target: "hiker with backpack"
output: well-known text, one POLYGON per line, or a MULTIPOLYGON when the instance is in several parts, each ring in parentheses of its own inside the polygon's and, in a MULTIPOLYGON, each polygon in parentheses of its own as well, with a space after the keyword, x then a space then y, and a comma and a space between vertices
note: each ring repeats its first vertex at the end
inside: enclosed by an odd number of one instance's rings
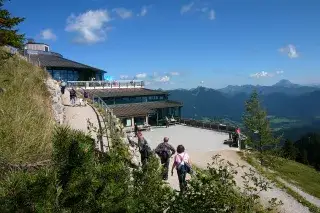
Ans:
POLYGON ((149 157, 151 156, 152 152, 152 151, 148 143, 144 137, 143 137, 141 133, 137 135, 138 137, 138 146, 141 157, 141 160, 142 166, 145 166, 147 162, 149 157))
POLYGON ((190 158, 188 154, 188 153, 185 152, 185 149, 183 145, 179 145, 177 148, 177 154, 174 158, 174 161, 171 172, 172 177, 173 175, 174 168, 176 168, 179 182, 180 190, 181 193, 185 191, 187 184, 186 179, 186 175, 187 173, 192 174, 192 170, 190 158))
POLYGON ((163 180, 167 180, 168 178, 169 165, 171 156, 175 154, 175 150, 173 146, 168 143, 169 139, 168 137, 165 137, 163 142, 159 144, 155 150, 155 152, 160 158, 160 160, 164 170, 163 173, 163 180))
POLYGON ((76 101, 76 96, 77 98, 76 91, 75 92, 74 88, 72 88, 69 93, 70 93, 70 101, 72 106, 74 106, 76 101))

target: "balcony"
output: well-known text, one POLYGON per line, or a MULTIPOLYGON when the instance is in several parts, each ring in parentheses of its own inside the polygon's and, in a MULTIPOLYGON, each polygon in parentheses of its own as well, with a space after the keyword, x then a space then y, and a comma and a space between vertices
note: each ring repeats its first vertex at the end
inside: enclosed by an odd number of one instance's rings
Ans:
POLYGON ((107 89, 118 88, 144 88, 144 81, 124 80, 117 80, 115 81, 68 81, 67 83, 68 87, 72 87, 86 89, 107 89))

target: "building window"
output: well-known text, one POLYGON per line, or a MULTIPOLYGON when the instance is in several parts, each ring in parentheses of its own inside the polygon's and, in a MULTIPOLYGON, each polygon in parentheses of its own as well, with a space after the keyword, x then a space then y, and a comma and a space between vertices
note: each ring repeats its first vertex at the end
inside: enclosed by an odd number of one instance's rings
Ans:
POLYGON ((45 46, 45 52, 48 52, 49 50, 48 46, 45 46))
POLYGON ((52 74, 53 73, 52 75, 53 79, 57 80, 61 80, 60 70, 53 70, 52 74))

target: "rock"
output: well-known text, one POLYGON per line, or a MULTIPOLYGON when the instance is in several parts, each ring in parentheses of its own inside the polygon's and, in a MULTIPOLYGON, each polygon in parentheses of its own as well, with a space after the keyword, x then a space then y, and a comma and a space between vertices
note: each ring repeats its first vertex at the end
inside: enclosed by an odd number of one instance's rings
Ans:
POLYGON ((5 88, 0 88, 0 94, 5 92, 6 91, 5 88))
POLYGON ((50 77, 48 77, 46 81, 47 82, 45 82, 51 97, 52 103, 52 107, 53 115, 55 120, 58 124, 62 124, 64 120, 64 107, 62 103, 61 92, 61 91, 60 87, 57 82, 50 77))

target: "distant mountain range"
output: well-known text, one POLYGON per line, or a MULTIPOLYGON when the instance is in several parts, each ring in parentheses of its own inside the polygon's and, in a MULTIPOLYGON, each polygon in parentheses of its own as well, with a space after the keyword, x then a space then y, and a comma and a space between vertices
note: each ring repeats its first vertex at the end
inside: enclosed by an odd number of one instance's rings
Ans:
POLYGON ((305 93, 309 93, 320 89, 319 86, 305 86, 293 83, 288 80, 281 80, 277 83, 271 86, 250 85, 246 85, 238 86, 230 85, 224 88, 217 90, 219 91, 229 95, 235 95, 239 93, 251 94, 254 89, 256 89, 257 90, 259 94, 266 95, 274 93, 282 93, 287 95, 291 95, 295 96, 304 94, 305 93))
POLYGON ((201 119, 202 117, 215 118, 226 118, 234 121, 241 122, 244 109, 245 102, 249 97, 251 92, 255 89, 259 92, 262 104, 266 109, 268 114, 276 117, 287 118, 291 118, 295 120, 311 121, 320 117, 320 88, 309 86, 305 86, 294 84, 287 80, 282 80, 271 86, 255 86, 251 85, 237 86, 229 86, 225 88, 217 90, 203 87, 188 90, 182 89, 170 90, 169 93, 171 99, 183 102, 184 105, 182 109, 183 117, 201 119))

